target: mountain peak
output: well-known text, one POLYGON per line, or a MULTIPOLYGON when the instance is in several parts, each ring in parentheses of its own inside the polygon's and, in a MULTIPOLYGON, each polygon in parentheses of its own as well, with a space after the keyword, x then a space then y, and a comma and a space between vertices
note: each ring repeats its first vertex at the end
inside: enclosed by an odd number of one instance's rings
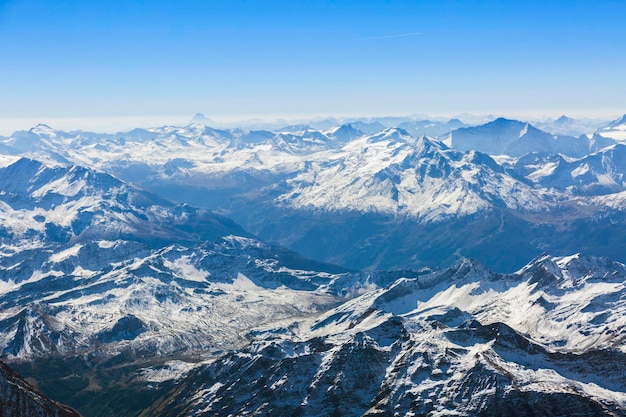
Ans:
POLYGON ((626 114, 623 115, 617 119, 611 122, 606 126, 609 128, 614 128, 622 125, 626 125, 626 114))
POLYGON ((490 122, 485 124, 484 126, 505 126, 515 124, 523 124, 525 123, 518 120, 510 119, 509 119, 502 117, 500 117, 490 122))
POLYGON ((213 123, 213 121, 205 116, 203 113, 196 113, 188 124, 194 124, 209 125, 213 123))
POLYGON ((371 139, 376 141, 383 140, 387 140, 400 141, 409 143, 413 143, 415 140, 407 131, 401 128, 391 127, 386 129, 371 136, 370 137, 371 139))
POLYGON ((46 124, 40 123, 30 129, 30 132, 40 135, 49 135, 47 136, 55 135, 55 131, 56 132, 53 128, 46 124))
POLYGON ((573 122, 573 119, 570 118, 564 115, 563 115, 556 119, 554 124, 561 125, 573 122))

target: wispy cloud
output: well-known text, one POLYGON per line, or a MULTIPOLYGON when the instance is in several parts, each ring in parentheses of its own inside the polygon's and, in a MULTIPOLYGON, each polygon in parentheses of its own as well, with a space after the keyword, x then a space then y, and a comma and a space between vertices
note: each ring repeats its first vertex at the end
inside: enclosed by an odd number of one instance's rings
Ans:
POLYGON ((375 36, 370 37, 362 38, 362 40, 372 40, 387 39, 400 38, 417 36, 422 35, 422 32, 410 32, 412 33, 391 34, 387 35, 375 36))

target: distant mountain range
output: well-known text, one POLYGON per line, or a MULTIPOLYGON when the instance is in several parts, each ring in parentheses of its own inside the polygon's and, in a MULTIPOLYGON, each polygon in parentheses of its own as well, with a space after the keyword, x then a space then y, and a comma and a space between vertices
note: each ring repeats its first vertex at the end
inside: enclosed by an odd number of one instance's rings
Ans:
MULTIPOLYGON (((350 268, 413 268, 431 265, 449 265, 464 256, 471 256, 494 268, 511 272, 544 250, 563 255, 579 249, 625 261, 623 243, 605 237, 608 230, 621 230, 624 212, 620 204, 625 188, 621 158, 623 144, 600 133, 576 137, 555 135, 537 129, 529 123, 501 118, 479 126, 459 127, 439 137, 415 136, 400 128, 386 128, 373 134, 364 131, 382 127, 382 122, 346 124, 318 131, 306 125, 279 128, 276 132, 214 129, 197 123, 182 127, 165 127, 108 135, 82 132, 61 132, 42 125, 0 141, 12 153, 66 166, 86 165, 111 174, 175 201, 211 209, 231 218, 262 239, 279 243, 318 261, 335 263, 350 268), (584 195, 586 210, 574 210, 584 195), (559 240, 554 238, 554 230, 560 230, 559 240)), ((429 128, 438 123, 401 122, 406 126, 429 128)), ((462 122, 452 120, 445 125, 450 129, 462 122)), ((618 120, 606 126, 614 130, 621 125, 618 120)))

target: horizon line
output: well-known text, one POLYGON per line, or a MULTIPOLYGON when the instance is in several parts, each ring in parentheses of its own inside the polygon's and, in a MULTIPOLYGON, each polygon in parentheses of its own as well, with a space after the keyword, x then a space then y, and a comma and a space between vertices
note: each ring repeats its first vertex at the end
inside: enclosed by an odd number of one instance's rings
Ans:
POLYGON ((136 128, 146 128, 166 126, 185 126, 191 123, 193 118, 197 115, 201 115, 217 127, 229 127, 234 128, 252 124, 273 124, 278 123, 297 124, 328 119, 334 119, 339 122, 355 119, 405 118, 416 120, 446 121, 451 119, 476 118, 497 118, 502 117, 526 121, 542 121, 555 120, 563 115, 573 118, 583 120, 613 121, 626 115, 626 111, 623 113, 614 111, 576 112, 559 111, 551 112, 486 112, 436 113, 428 114, 424 113, 398 114, 339 114, 330 115, 296 114, 281 114, 215 115, 205 116, 203 112, 197 112, 191 115, 111 116, 87 116, 73 117, 69 116, 51 117, 6 117, 0 118, 0 135, 10 135, 14 132, 28 130, 43 123, 55 130, 70 131, 88 131, 96 133, 113 133, 122 132, 136 128))

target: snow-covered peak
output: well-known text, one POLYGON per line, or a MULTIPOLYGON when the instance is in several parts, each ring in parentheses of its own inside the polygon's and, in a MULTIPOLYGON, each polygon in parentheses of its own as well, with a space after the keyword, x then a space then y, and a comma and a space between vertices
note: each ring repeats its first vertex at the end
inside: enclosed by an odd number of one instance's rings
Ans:
POLYGON ((493 155, 504 155, 519 157, 532 152, 539 152, 551 154, 559 153, 575 157, 583 156, 589 152, 591 145, 589 140, 584 137, 558 136, 545 132, 526 122, 501 118, 480 126, 464 127, 453 131, 443 139, 447 144, 453 148, 466 151, 476 150, 493 155))
POLYGON ((443 219, 449 216, 465 216, 499 206, 505 206, 527 210, 541 210, 545 205, 541 197, 534 195, 526 185, 511 177, 488 155, 473 151, 465 153, 450 150, 442 143, 423 136, 416 140, 401 129, 390 128, 378 134, 357 139, 347 144, 327 162, 322 165, 312 163, 308 169, 287 182, 289 190, 276 199, 282 204, 304 208, 309 207, 323 210, 369 212, 406 215, 430 220, 443 219))
POLYGON ((200 113, 196 113, 190 121, 189 124, 196 124, 208 126, 213 124, 213 121, 205 116, 204 114, 200 113))
POLYGON ((621 129, 622 128, 626 129, 626 114, 625 114, 620 117, 615 120, 614 120, 607 124, 605 128, 621 129))
MULTIPOLYGON (((412 319, 442 315, 455 310, 463 311, 466 317, 473 317, 482 324, 505 323, 517 331, 554 350, 565 352, 574 351, 581 352, 602 348, 614 348, 626 353, 623 335, 616 338, 614 334, 620 334, 626 307, 626 269, 623 264, 606 259, 576 255, 564 257, 552 257, 544 255, 534 260, 517 273, 505 275, 492 272, 479 263, 467 260, 447 269, 428 271, 418 274, 418 278, 402 279, 385 288, 370 292, 348 302, 341 308, 346 317, 358 317, 373 309, 412 319)), ((323 326, 319 325, 313 335, 319 336, 323 326)), ((326 327, 326 331, 337 331, 336 323, 331 327, 326 327)), ((325 317, 333 317, 333 312, 317 321, 325 324, 325 317)))
POLYGON ((97 236, 101 239, 114 239, 131 235, 140 240, 159 245, 163 242, 183 240, 196 241, 203 239, 212 240, 219 236, 232 234, 247 235, 239 226, 207 211, 178 205, 128 185, 110 175, 79 167, 50 167, 32 159, 22 158, 12 164, 0 169, 0 196, 3 237, 19 241, 65 242, 97 236))
POLYGON ((31 132, 41 136, 54 137, 56 134, 56 130, 45 124, 37 124, 37 125, 29 130, 31 132))
POLYGON ((365 133, 353 127, 352 124, 345 124, 327 130, 323 132, 330 137, 342 142, 348 142, 357 138, 361 137, 365 135, 365 133))
POLYGON ((570 118, 565 115, 562 115, 553 122, 557 125, 565 125, 574 122, 574 119, 570 118))
POLYGON ((611 138, 618 141, 622 142, 626 142, 626 114, 621 117, 609 123, 598 131, 602 136, 611 138))
POLYGON ((414 142, 415 140, 406 130, 399 128, 395 128, 391 127, 384 130, 376 134, 370 136, 370 141, 383 141, 387 140, 394 141, 398 141, 410 143, 414 142))
POLYGON ((517 273, 522 276, 530 277, 537 282, 541 282, 544 285, 556 285, 562 288, 567 287, 576 287, 581 288, 590 283, 601 281, 607 283, 623 282, 626 277, 626 267, 622 264, 603 257, 593 257, 576 254, 568 256, 554 257, 544 254, 532 261, 517 273))

